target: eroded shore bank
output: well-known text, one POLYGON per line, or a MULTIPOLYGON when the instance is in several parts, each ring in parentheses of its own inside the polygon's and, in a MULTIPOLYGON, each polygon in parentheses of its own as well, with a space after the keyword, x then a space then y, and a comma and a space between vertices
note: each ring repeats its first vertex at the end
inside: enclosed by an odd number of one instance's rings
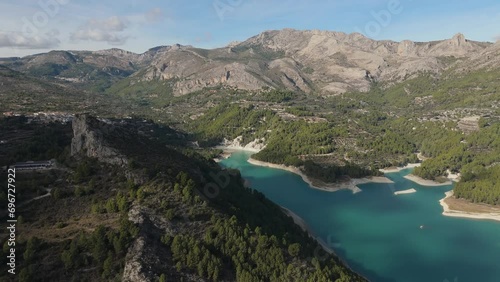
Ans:
POLYGON ((500 207, 496 207, 487 205, 471 203, 465 200, 455 198, 453 191, 449 191, 445 193, 445 198, 441 199, 440 203, 443 208, 443 215, 452 217, 456 217, 476 219, 480 219, 500 221, 500 207))
POLYGON ((248 162, 254 165, 273 168, 285 170, 294 173, 298 175, 312 188, 330 192, 334 192, 345 189, 351 190, 354 193, 358 193, 362 191, 357 185, 369 183, 394 183, 386 177, 375 177, 365 178, 351 179, 347 181, 336 183, 325 183, 318 180, 312 179, 303 173, 299 168, 291 166, 280 165, 261 161, 250 158, 249 157, 248 162))

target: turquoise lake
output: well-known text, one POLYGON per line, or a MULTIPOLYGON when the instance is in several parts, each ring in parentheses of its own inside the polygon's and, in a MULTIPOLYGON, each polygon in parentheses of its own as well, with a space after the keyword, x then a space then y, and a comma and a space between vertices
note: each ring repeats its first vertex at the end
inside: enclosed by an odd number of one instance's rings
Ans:
POLYGON ((223 166, 239 169, 243 177, 248 180, 253 188, 263 193, 274 202, 289 209, 304 219, 316 236, 324 240, 352 269, 366 277, 371 281, 438 282, 500 282, 500 222, 455 218, 443 216, 439 200, 443 198, 446 191, 451 190, 452 186, 432 187, 421 186, 404 178, 411 170, 386 174, 395 184, 368 184, 360 185, 362 192, 353 195, 351 191, 328 192, 312 189, 298 175, 282 170, 251 165, 246 161, 252 153, 244 152, 236 152, 228 159, 221 162, 223 166), (406 190, 414 187, 418 193, 395 196, 393 191, 406 190))

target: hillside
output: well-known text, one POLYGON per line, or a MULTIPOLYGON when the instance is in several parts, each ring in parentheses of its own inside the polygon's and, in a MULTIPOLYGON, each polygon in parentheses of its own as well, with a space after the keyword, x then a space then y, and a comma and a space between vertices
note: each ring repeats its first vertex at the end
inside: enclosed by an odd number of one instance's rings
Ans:
POLYGON ((138 117, 169 125, 185 132, 187 141, 207 147, 238 138, 241 143, 259 142, 264 149, 254 157, 263 161, 301 166, 311 175, 325 181, 339 181, 354 177, 379 174, 377 169, 425 160, 415 174, 428 179, 443 181, 450 175, 460 173, 462 181, 456 186, 455 196, 474 202, 498 205, 500 197, 499 183, 495 177, 499 160, 498 127, 500 119, 500 44, 467 40, 461 33, 447 40, 428 42, 415 42, 407 40, 401 42, 372 40, 361 35, 327 31, 285 29, 264 32, 242 42, 211 50, 179 45, 155 47, 140 55, 117 49, 98 51, 57 51, 20 58, 0 59, 1 111, 28 114, 44 111, 62 111, 68 114, 87 112, 103 117, 138 117))
MULTIPOLYGON (((244 187, 240 172, 223 170, 211 160, 213 154, 204 150, 194 150, 188 146, 184 134, 167 127, 140 120, 96 119, 88 115, 77 115, 71 124, 32 122, 28 124, 24 118, 5 118, 0 120, 1 138, 11 144, 21 131, 25 133, 7 152, 1 151, 3 161, 8 153, 12 161, 33 160, 57 158, 57 166, 51 170, 35 172, 17 172, 22 191, 18 191, 18 231, 17 245, 19 281, 157 281, 255 281, 283 279, 287 281, 365 281, 350 270, 333 255, 325 255, 318 243, 301 230, 279 207, 254 190, 244 187), (49 195, 39 198, 33 198, 47 191, 49 195), (46 136, 59 137, 52 140, 46 136)), ((10 278, 5 269, 6 257, 2 255, 2 279, 6 281, 10 278)), ((4 192, 0 192, 3 205, 6 201, 4 192)))
POLYGON ((352 91, 369 91, 373 82, 399 82, 415 77, 424 72, 438 74, 452 67, 481 68, 495 64, 483 58, 495 56, 498 44, 469 41, 460 33, 450 39, 432 42, 415 42, 407 40, 401 42, 372 40, 356 33, 350 34, 326 31, 305 31, 285 29, 276 31, 266 31, 243 42, 212 50, 201 49, 190 46, 173 45, 153 48, 142 54, 137 54, 117 49, 90 52, 84 51, 57 51, 14 59, 0 59, 0 64, 4 64, 13 69, 38 77, 48 77, 78 85, 94 91, 104 91, 120 80, 121 87, 114 87, 112 93, 119 93, 123 88, 146 82, 169 84, 170 88, 164 90, 175 96, 184 95, 201 90, 206 87, 224 86, 247 90, 259 90, 266 87, 326 95, 334 95, 352 91))

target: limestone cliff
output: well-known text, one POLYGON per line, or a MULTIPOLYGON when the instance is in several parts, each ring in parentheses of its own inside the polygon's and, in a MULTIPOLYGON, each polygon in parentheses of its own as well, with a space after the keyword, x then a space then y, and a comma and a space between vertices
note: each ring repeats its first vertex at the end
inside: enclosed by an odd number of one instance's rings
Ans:
POLYGON ((111 147, 105 139, 104 134, 113 130, 113 126, 100 121, 86 114, 81 114, 74 117, 72 124, 74 136, 73 137, 71 147, 71 153, 73 156, 81 154, 92 158, 96 158, 101 161, 110 164, 124 166, 128 164, 127 158, 116 150, 115 148, 111 147))
POLYGON ((481 42, 469 40, 462 34, 458 34, 449 39, 428 42, 375 40, 358 33, 347 34, 342 32, 329 31, 284 29, 264 32, 245 41, 232 43, 227 46, 210 50, 175 44, 171 46, 161 46, 153 48, 141 54, 115 49, 96 51, 57 51, 14 59, 0 59, 0 63, 18 71, 62 79, 67 82, 91 84, 95 81, 100 88, 99 81, 104 78, 114 81, 126 79, 121 85, 133 85, 139 82, 148 82, 155 81, 168 86, 169 91, 178 96, 198 91, 206 87, 224 87, 251 90, 259 90, 266 87, 329 95, 339 94, 351 91, 368 91, 374 82, 393 84, 415 77, 424 72, 438 75, 449 69, 465 72, 474 69, 499 67, 499 43, 481 42))

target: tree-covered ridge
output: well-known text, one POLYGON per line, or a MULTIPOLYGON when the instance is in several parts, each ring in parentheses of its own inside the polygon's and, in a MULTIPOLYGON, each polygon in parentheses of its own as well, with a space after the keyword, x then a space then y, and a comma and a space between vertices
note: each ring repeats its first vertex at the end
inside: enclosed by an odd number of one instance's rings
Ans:
POLYGON ((321 247, 285 215, 280 207, 270 201, 262 194, 252 189, 243 187, 243 180, 237 171, 223 170, 213 164, 202 169, 203 173, 202 181, 196 180, 200 176, 189 172, 180 172, 175 176, 168 174, 163 177, 157 177, 137 189, 136 196, 143 209, 152 210, 151 217, 163 217, 168 220, 168 228, 161 237, 165 252, 172 255, 166 258, 169 266, 159 267, 159 275, 171 279, 186 279, 190 274, 214 281, 226 280, 233 281, 257 281, 281 279, 287 281, 360 281, 364 279, 350 273, 334 256, 327 255, 325 259, 318 258, 318 253, 325 254, 321 247), (218 183, 216 190, 205 190, 214 183, 218 183))
POLYGON ((446 110, 460 108, 489 108, 493 104, 498 106, 500 98, 500 81, 499 79, 500 69, 483 69, 470 72, 464 72, 452 68, 439 75, 430 73, 424 73, 400 83, 375 83, 368 93, 350 93, 348 97, 355 100, 362 101, 380 109, 393 110, 420 113, 425 113, 431 110, 446 110))
POLYGON ((425 147, 427 153, 434 158, 425 161, 421 167, 417 168, 414 172, 415 174, 425 178, 432 179, 446 174, 447 169, 453 172, 461 172, 461 181, 456 185, 455 192, 455 196, 477 202, 492 204, 499 204, 500 189, 497 177, 500 160, 500 123, 495 122, 492 124, 487 124, 477 132, 467 136, 452 136, 438 140, 434 143, 428 143, 425 147))
POLYGON ((256 110, 252 107, 241 107, 236 104, 225 104, 225 103, 208 110, 203 116, 192 123, 191 128, 196 134, 195 138, 203 141, 204 145, 217 145, 225 138, 229 138, 239 136, 243 136, 243 141, 247 143, 251 141, 258 136, 266 136, 266 132, 265 128, 269 128, 279 123, 279 119, 272 111, 266 110, 256 110))
POLYGON ((167 215, 172 209, 171 225, 176 226, 184 223, 180 214, 180 208, 165 198, 167 190, 173 189, 173 195, 182 196, 183 203, 192 203, 189 214, 192 224, 204 227, 196 230, 185 230, 176 233, 166 232, 160 240, 172 252, 172 260, 177 271, 196 274, 209 280, 218 281, 222 280, 253 281, 362 281, 363 279, 347 270, 338 259, 324 252, 318 244, 296 225, 282 212, 281 208, 265 198, 263 194, 242 185, 243 180, 237 171, 217 170, 211 174, 227 180, 227 185, 222 186, 218 195, 208 202, 200 200, 208 196, 184 173, 180 173, 173 184, 159 190, 152 187, 145 189, 146 195, 142 200, 146 206, 154 204, 152 197, 159 198, 160 206, 165 208, 167 215))
MULTIPOLYGON (((243 185, 243 180, 237 171, 222 169, 211 161, 211 153, 185 147, 181 134, 143 121, 117 121, 113 126, 93 120, 91 130, 103 130, 108 145, 116 146, 130 160, 127 167, 105 164, 96 159, 68 155, 68 139, 54 149, 53 156, 59 156, 61 173, 47 180, 46 188, 52 188, 50 196, 35 201, 18 210, 26 219, 19 218, 21 229, 18 250, 25 254, 19 261, 20 281, 107 281, 132 280, 130 268, 139 263, 150 281, 188 281, 204 279, 210 281, 365 281, 350 270, 334 256, 325 253, 320 245, 283 213, 282 209, 260 193, 243 185), (138 125, 144 130, 141 136, 136 133, 138 125), (136 176, 141 176, 140 183, 133 183, 136 176), (135 262, 135 256, 146 255, 135 262)), ((43 130, 45 124, 31 124, 31 130, 43 130)), ((10 123, 10 130, 18 130, 24 123, 10 123)), ((67 129, 68 125, 55 125, 57 130, 67 129)), ((43 140, 36 139, 37 146, 44 147, 43 140)), ((19 201, 31 200, 30 194, 19 201)), ((22 142, 33 143, 33 137, 22 142)), ((47 133, 55 129, 47 126, 47 133)), ((48 145, 54 140, 46 139, 48 145)), ((16 150, 23 150, 21 145, 16 150)))
MULTIPOLYGON (((223 104, 211 109, 201 118, 194 122, 193 129, 197 134, 197 138, 203 138, 210 141, 206 144, 216 145, 226 138, 234 138, 238 136, 243 136, 243 143, 247 143, 256 139, 265 138, 266 147, 261 151, 253 156, 257 160, 280 164, 299 166, 304 165, 303 156, 312 155, 327 155, 336 152, 335 139, 348 137, 348 128, 327 122, 319 122, 313 123, 302 120, 283 121, 275 112, 237 105, 227 105, 223 104)), ((350 171, 355 167, 364 172, 362 176, 375 174, 375 170, 364 169, 355 164, 350 164, 342 162, 351 167, 342 171, 350 171)), ((312 170, 307 170, 317 176, 324 175, 320 180, 328 181, 329 177, 324 174, 313 173, 312 170)), ((330 166, 326 169, 338 169, 342 166, 330 166)), ((357 172, 354 176, 360 176, 357 172)))
POLYGON ((468 171, 464 172, 461 180, 456 186, 454 190, 454 195, 459 198, 467 199, 475 203, 485 203, 493 205, 500 205, 500 167, 497 163, 495 166, 487 168, 478 167, 478 169, 472 172, 468 171))
MULTIPOLYGON (((337 98, 325 102, 335 107, 329 114, 321 113, 312 114, 326 119, 326 122, 309 122, 303 119, 283 120, 276 111, 238 104, 224 104, 214 107, 193 123, 192 131, 198 132, 198 139, 210 136, 212 145, 225 138, 231 139, 242 134, 244 144, 259 138, 265 138, 266 148, 253 156, 255 159, 275 163, 298 166, 304 165, 304 160, 309 159, 322 166, 316 166, 316 170, 309 169, 308 174, 327 180, 338 179, 339 174, 327 172, 334 171, 344 165, 356 165, 363 169, 369 169, 373 172, 379 168, 404 165, 408 163, 418 162, 417 153, 428 159, 414 173, 426 179, 441 179, 448 172, 479 175, 480 167, 486 168, 498 162, 498 118, 491 110, 485 109, 486 114, 479 121, 480 131, 464 134, 458 125, 458 120, 469 115, 472 110, 464 109, 457 111, 439 111, 422 115, 412 112, 393 113, 381 111, 377 103, 375 108, 369 104, 358 104, 342 99, 337 98)), ((283 106, 287 109, 297 109, 293 104, 283 106)), ((299 107, 301 112, 313 107, 299 107)), ((463 178, 463 183, 467 182, 468 178, 463 178)), ((480 178, 489 176, 483 173, 480 178)), ((391 87, 388 92, 395 91, 391 87)))
MULTIPOLYGON (((27 122, 24 117, 0 119, 1 132, 0 139, 6 141, 7 150, 0 150, 0 155, 7 165, 32 159, 37 160, 56 159, 57 165, 50 171, 16 171, 16 213, 17 217, 16 258, 16 276, 11 276, 5 269, 7 261, 6 255, 10 247, 5 240, 1 257, 2 271, 0 281, 113 281, 121 278, 127 252, 131 243, 137 235, 137 228, 126 216, 133 199, 126 196, 128 182, 124 171, 119 168, 100 163, 93 159, 76 159, 70 155, 71 124, 27 122)), ((7 205, 7 195, 1 192, 0 201, 3 206, 7 205)), ((2 170, 0 180, 6 182, 7 174, 2 170)))
POLYGON ((306 174, 314 179, 319 179, 323 181, 330 182, 336 182, 340 180, 345 180, 346 177, 359 178, 366 177, 366 176, 382 174, 376 170, 366 169, 354 164, 349 163, 343 166, 337 166, 333 165, 327 166, 323 166, 316 164, 309 160, 303 163, 304 167, 304 171, 306 174))

